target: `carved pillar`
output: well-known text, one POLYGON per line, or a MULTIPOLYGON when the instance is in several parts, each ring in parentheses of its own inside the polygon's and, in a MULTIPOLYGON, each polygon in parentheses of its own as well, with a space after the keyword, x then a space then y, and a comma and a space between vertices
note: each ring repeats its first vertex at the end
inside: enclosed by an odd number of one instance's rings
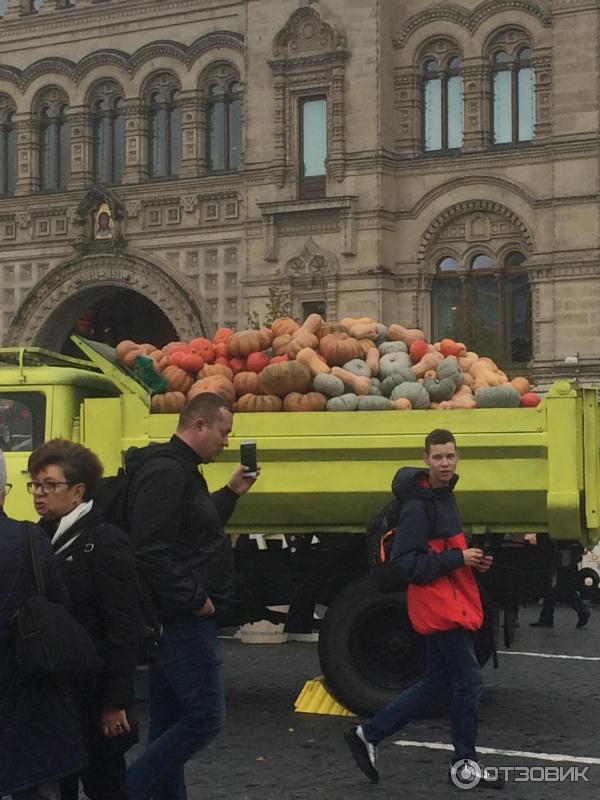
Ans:
POLYGON ((265 215, 263 221, 264 260, 270 262, 276 262, 278 258, 277 250, 278 248, 278 241, 276 220, 274 215, 265 215))
POLYGON ((125 132, 125 166, 122 184, 134 184, 146 180, 149 174, 148 163, 149 159, 148 144, 148 119, 146 106, 136 98, 124 100, 125 132))
POLYGON ((328 163, 328 174, 340 183, 344 178, 345 170, 345 71, 344 67, 336 67, 332 70, 331 93, 331 145, 328 163))
POLYGON ((68 109, 68 119, 70 123, 70 172, 69 189, 82 189, 94 183, 93 160, 93 116, 86 106, 76 106, 68 109))
POLYGON ((544 54, 540 55, 537 54, 532 57, 532 66, 534 71, 535 99, 535 114, 536 118, 535 127, 535 139, 544 138, 551 136, 552 130, 552 63, 550 57, 544 54))
POLYGON ((18 113, 14 115, 17 143, 17 170, 15 194, 20 195, 29 194, 39 189, 39 132, 36 119, 30 112, 18 113))
POLYGON ((184 178, 191 177, 197 177, 199 173, 198 156, 198 105, 197 94, 195 90, 180 92, 179 99, 181 111, 181 125, 182 147, 180 177, 184 178))
POLYGON ((274 124, 274 138, 272 170, 273 177, 278 188, 282 188, 285 184, 286 168, 286 88, 285 77, 281 74, 275 76, 274 83, 274 105, 275 109, 274 124))
POLYGON ((197 148, 196 152, 197 166, 197 175, 205 175, 208 171, 208 102, 203 92, 198 100, 197 109, 197 148))
POLYGON ((491 71, 488 64, 474 64, 466 67, 462 70, 464 91, 464 130, 463 151, 474 151, 481 150, 491 143, 491 71))
POLYGON ((394 78, 395 98, 395 105, 397 121, 396 129, 397 133, 395 141, 397 154, 405 158, 414 158, 422 150, 423 136, 422 77, 411 67, 404 67, 396 70, 394 78))

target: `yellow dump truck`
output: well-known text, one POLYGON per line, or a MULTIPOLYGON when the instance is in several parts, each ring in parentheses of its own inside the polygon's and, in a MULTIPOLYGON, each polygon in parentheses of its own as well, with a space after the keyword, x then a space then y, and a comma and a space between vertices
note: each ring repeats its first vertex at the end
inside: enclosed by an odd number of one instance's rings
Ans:
MULTIPOLYGON (((537 408, 458 410, 236 414, 229 449, 204 472, 213 489, 224 484, 239 456, 239 441, 255 438, 263 473, 252 491, 241 501, 228 529, 234 535, 239 596, 232 623, 263 619, 266 607, 290 603, 297 618, 311 619, 315 601, 328 607, 319 642, 321 664, 329 686, 340 701, 358 712, 370 713, 422 669, 422 644, 407 622, 403 591, 383 591, 368 572, 364 532, 369 517, 390 499, 390 482, 399 465, 421 465, 424 436, 435 427, 449 428, 456 434, 461 454, 457 497, 466 532, 494 549, 502 566, 488 588, 497 599, 507 598, 511 589, 504 577, 512 569, 525 569, 522 546, 502 544, 507 534, 546 532, 558 540, 578 540, 589 547, 599 536, 600 471, 598 441, 598 391, 563 380, 555 383, 537 408), (253 534, 280 534, 260 549, 253 534)), ((167 441, 176 428, 176 415, 151 413, 149 392, 117 361, 112 348, 74 336, 83 358, 73 358, 31 347, 0 349, 0 444, 6 455, 12 490, 5 510, 16 518, 35 517, 26 489, 28 453, 47 439, 58 436, 80 441, 98 453, 109 476, 119 469, 124 451, 154 441, 167 441)), ((485 661, 493 651, 498 615, 491 609, 479 643, 480 659, 485 661)), ((514 616, 508 602, 504 620, 505 642, 510 645, 514 616)))

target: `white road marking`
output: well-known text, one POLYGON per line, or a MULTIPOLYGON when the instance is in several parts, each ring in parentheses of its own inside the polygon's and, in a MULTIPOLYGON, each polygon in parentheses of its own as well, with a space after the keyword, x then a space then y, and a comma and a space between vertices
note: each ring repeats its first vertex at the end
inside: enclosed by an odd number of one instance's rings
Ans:
MULTIPOLYGON (((544 761, 559 762, 565 762, 600 765, 600 758, 587 757, 553 753, 542 753, 514 750, 506 750, 477 746, 477 752, 490 755, 501 755, 510 757, 532 759, 544 761)), ((453 751, 454 747, 452 745, 439 742, 425 742, 406 740, 398 740, 393 742, 394 745, 404 747, 414 747, 440 750, 453 751)))
POLYGON ((526 656, 553 659, 577 660, 588 661, 594 661, 592 662, 600 661, 600 657, 589 657, 573 655, 538 653, 532 652, 514 651, 510 650, 508 651, 498 651, 498 654, 506 655, 526 656))

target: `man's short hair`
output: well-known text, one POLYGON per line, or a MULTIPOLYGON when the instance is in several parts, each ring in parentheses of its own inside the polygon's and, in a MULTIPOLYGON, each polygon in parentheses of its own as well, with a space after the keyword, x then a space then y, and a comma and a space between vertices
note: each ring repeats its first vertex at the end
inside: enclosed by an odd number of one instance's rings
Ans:
POLYGON ((212 425, 216 420, 222 408, 234 413, 230 402, 224 398, 216 394, 209 392, 202 392, 190 400, 185 406, 180 414, 178 424, 178 430, 185 430, 191 427, 197 419, 202 418, 208 425, 212 425))
POLYGON ((456 447, 456 440, 453 434, 449 430, 443 429, 435 429, 427 435, 425 442, 425 453, 429 454, 432 445, 441 445, 451 443, 456 447))
POLYGON ((0 449, 0 495, 5 493, 7 480, 7 471, 6 460, 3 452, 0 449))

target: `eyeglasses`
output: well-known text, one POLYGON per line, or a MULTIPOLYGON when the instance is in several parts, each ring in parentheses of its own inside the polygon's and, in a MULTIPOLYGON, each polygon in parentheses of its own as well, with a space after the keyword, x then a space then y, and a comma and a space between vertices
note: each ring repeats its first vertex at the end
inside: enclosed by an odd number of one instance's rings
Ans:
POLYGON ((44 494, 51 494, 55 493, 58 486, 63 485, 70 486, 69 482, 63 481, 58 481, 46 480, 41 482, 31 481, 26 484, 27 491, 32 495, 39 491, 44 494))
POLYGON ((8 495, 13 487, 14 486, 10 483, 6 483, 5 486, 4 494, 7 495, 8 495))

